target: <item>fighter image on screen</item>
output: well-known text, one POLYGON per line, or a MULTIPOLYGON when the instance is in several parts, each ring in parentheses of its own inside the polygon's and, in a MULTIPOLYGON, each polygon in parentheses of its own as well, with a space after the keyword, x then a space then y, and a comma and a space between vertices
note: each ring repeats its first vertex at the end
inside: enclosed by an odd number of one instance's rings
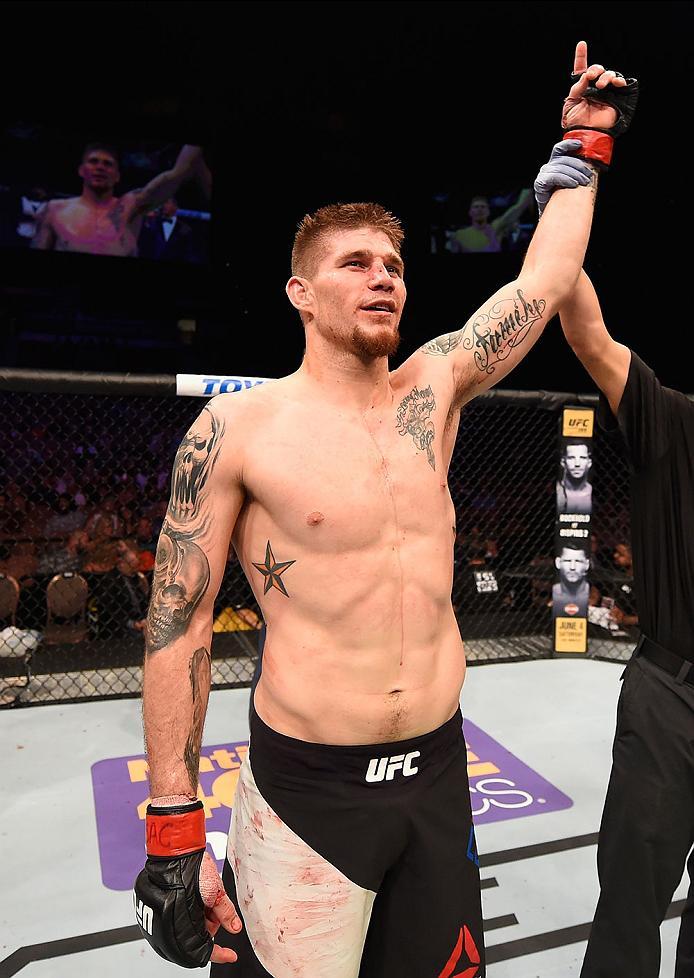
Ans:
POLYGON ((523 214, 532 204, 532 195, 530 189, 523 189, 514 203, 496 218, 490 220, 491 211, 488 197, 476 194, 471 200, 468 213, 470 225, 451 233, 446 248, 453 253, 484 252, 500 252, 502 248, 502 241, 513 229, 523 214))
POLYGON ((65 251, 136 258, 138 251, 137 242, 145 215, 173 197, 184 182, 195 176, 202 180, 205 167, 200 146, 183 145, 173 167, 157 175, 145 187, 129 191, 118 197, 115 190, 121 178, 119 156, 115 149, 103 143, 91 143, 85 147, 78 170, 82 183, 82 193, 77 197, 49 200, 38 214, 32 248, 43 250, 65 251))

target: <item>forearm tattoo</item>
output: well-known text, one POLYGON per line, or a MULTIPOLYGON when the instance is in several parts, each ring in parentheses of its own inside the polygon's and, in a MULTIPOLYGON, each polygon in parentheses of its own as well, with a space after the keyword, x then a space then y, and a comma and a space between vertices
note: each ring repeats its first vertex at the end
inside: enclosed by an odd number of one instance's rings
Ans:
POLYGON ((160 535, 155 558, 155 565, 146 631, 146 653, 156 652, 185 634, 192 614, 206 591, 210 580, 210 570, 208 561, 202 549, 194 542, 194 538, 203 535, 207 529, 207 522, 198 529, 185 533, 173 529, 169 522, 165 521, 160 535))
MULTIPOLYGON (((435 398, 431 386, 421 390, 415 386, 403 399, 398 406, 396 416, 396 424, 398 433, 402 436, 411 435, 417 448, 427 454, 427 459, 432 469, 436 468, 433 446, 435 435, 435 427, 430 418, 431 414, 436 408, 435 398)), ((434 343, 447 337, 439 337, 434 343)))
POLYGON ((191 786, 193 793, 197 793, 200 751, 208 696, 211 682, 211 660, 210 653, 204 646, 194 652, 189 665, 189 673, 193 705, 193 714, 190 732, 184 750, 184 759, 191 786))
POLYGON ((527 299, 519 288, 515 297, 500 299, 486 312, 480 313, 461 330, 440 336, 421 347, 423 353, 437 355, 447 355, 462 344, 463 349, 472 351, 477 370, 486 375, 494 374, 497 366, 507 358, 513 349, 520 345, 530 332, 533 324, 542 317, 547 303, 543 298, 527 299))
POLYGON ((595 167, 591 167, 592 171, 589 186, 593 199, 593 205, 595 205, 597 194, 599 179, 599 171, 595 167))
POLYGON ((259 563, 253 562, 253 566, 264 576, 264 589, 263 593, 267 594, 270 589, 275 588, 288 597, 290 597, 282 580, 282 575, 297 561, 293 560, 278 562, 276 560, 269 539, 266 545, 265 563, 259 563))

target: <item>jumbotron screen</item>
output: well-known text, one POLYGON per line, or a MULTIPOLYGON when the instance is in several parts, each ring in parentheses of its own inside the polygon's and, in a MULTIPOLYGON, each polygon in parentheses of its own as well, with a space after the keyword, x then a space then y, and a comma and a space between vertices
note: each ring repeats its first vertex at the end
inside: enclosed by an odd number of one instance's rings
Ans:
POLYGON ((443 189, 432 196, 430 214, 430 252, 435 255, 513 252, 524 251, 527 247, 537 222, 537 211, 532 192, 529 188, 517 188, 486 194, 473 192, 469 189, 443 189))
POLYGON ((13 248, 81 253, 203 265, 209 261, 211 216, 212 174, 203 147, 144 140, 110 141, 85 134, 68 135, 37 125, 18 123, 2 131, 0 159, 0 245, 13 248))

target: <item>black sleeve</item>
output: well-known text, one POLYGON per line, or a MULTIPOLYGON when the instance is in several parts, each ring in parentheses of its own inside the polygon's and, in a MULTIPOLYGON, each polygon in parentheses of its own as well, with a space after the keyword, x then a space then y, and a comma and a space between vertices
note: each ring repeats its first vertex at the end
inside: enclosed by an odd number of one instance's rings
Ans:
POLYGON ((673 424, 673 417, 677 410, 676 396, 674 391, 662 386, 651 369, 632 351, 627 383, 619 405, 617 418, 615 418, 604 395, 600 394, 599 422, 607 431, 619 429, 626 447, 628 456, 635 469, 641 469, 653 463, 663 456, 669 449, 673 424))

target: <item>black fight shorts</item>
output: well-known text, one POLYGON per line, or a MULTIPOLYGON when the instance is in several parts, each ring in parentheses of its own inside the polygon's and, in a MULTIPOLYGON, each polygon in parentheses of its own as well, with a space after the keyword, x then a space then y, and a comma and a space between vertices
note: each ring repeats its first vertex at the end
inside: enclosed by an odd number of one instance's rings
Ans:
POLYGON ((211 966, 212 978, 448 978, 483 978, 484 956, 478 862, 471 813, 461 712, 438 729, 410 740, 363 746, 327 746, 300 741, 274 732, 252 711, 249 752, 241 771, 234 803, 223 881, 245 925, 239 936, 219 930, 216 941, 237 951, 238 963, 211 966))

